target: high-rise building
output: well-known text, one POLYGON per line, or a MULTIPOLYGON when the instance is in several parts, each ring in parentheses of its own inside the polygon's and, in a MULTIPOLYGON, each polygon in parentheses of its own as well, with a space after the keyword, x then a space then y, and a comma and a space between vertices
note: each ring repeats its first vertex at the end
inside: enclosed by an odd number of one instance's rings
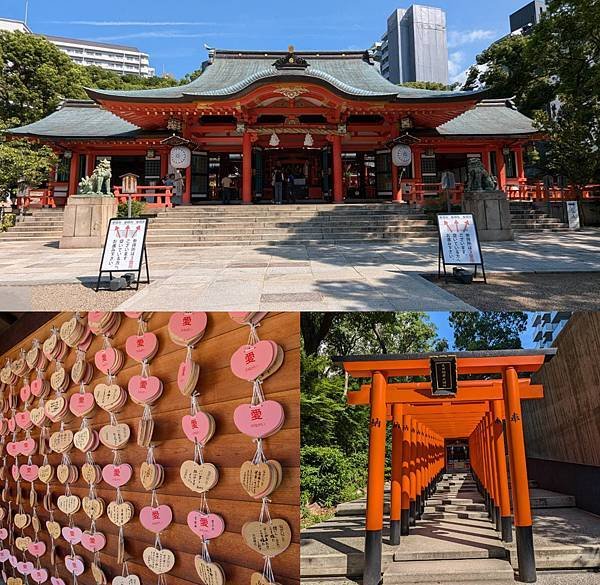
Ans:
POLYGON ((145 77, 153 77, 156 71, 149 66, 149 56, 135 47, 82 40, 46 35, 42 35, 50 42, 57 46, 60 50, 66 53, 75 63, 85 66, 97 66, 121 74, 130 74, 145 77))
POLYGON ((511 33, 520 32, 525 32, 540 22, 542 16, 547 9, 546 4, 544 0, 534 0, 529 3, 514 13, 510 15, 510 21, 511 33))
POLYGON ((402 83, 420 81, 448 84, 449 73, 448 68, 448 49, 445 11, 439 8, 412 4, 408 9, 397 9, 388 19, 386 32, 378 49, 382 75, 393 83, 402 83))
POLYGON ((534 329, 534 335, 533 339, 537 347, 541 349, 551 347, 559 334, 571 318, 572 313, 564 311, 557 311, 553 312, 537 312, 533 318, 532 325, 534 329))

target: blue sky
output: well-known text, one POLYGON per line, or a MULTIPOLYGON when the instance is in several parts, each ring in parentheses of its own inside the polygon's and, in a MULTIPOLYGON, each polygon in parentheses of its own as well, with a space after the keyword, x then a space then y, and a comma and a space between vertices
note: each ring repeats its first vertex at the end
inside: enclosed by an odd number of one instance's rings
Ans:
MULTIPOLYGON (((134 45, 150 54, 152 64, 160 74, 163 70, 179 77, 197 68, 206 56, 203 43, 221 48, 284 50, 291 44, 302 50, 344 50, 367 48, 384 33, 387 18, 395 8, 406 7, 411 3, 397 0, 303 0, 299 2, 275 0, 178 0, 174 2, 151 0, 105 0, 98 2, 63 0, 29 0, 29 24, 34 32, 134 45)), ((451 77, 456 78, 473 63, 476 55, 492 41, 508 33, 508 15, 525 4, 526 0, 434 0, 425 3, 447 10, 451 77)), ((0 0, 0 16, 23 20, 25 0, 0 0)))
MULTIPOLYGON (((449 313, 444 312, 428 313, 430 319, 437 328, 438 330, 438 337, 445 338, 448 342, 451 350, 455 349, 454 344, 454 335, 453 330, 449 323, 449 313)), ((531 349, 536 347, 533 338, 534 329, 531 326, 535 314, 529 313, 528 328, 521 337, 522 345, 523 349, 531 349)))

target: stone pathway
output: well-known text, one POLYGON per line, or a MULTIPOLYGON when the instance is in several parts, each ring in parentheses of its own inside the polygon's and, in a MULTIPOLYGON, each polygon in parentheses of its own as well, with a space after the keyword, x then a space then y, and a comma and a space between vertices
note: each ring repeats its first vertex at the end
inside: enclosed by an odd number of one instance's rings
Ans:
MULTIPOLYGON (((340 310, 398 310, 449 311, 472 310, 471 306, 419 276, 437 271, 437 240, 408 240, 400 244, 361 244, 349 246, 284 246, 256 247, 224 246, 209 248, 158 248, 149 250, 152 284, 117 308, 143 310, 340 310)), ((600 230, 587 230, 582 232, 562 234, 552 233, 519 235, 516 242, 483 244, 484 255, 488 272, 600 272, 600 230)), ((53 244, 1 242, 0 247, 0 286, 38 286, 48 284, 91 284, 95 282, 101 254, 100 250, 60 250, 53 244)), ((11 297, 0 294, 0 310, 13 310, 11 297)), ((24 289, 19 301, 26 310, 28 294, 24 289)), ((89 309, 94 307, 76 306, 71 309, 89 309)))
MULTIPOLYGON (((508 585, 514 583, 513 571, 517 569, 516 546, 503 544, 488 518, 483 501, 472 480, 463 474, 445 476, 434 495, 427 503, 423 517, 397 547, 387 544, 388 525, 384 526, 383 563, 383 584, 415 583, 438 584, 490 583, 494 585, 508 585)), ((600 518, 576 508, 574 497, 535 488, 530 490, 534 521, 534 539, 538 569, 595 570, 600 569, 600 518)), ((359 583, 362 572, 364 548, 364 518, 366 503, 363 499, 338 506, 336 518, 303 531, 301 545, 301 572, 303 585, 332 585, 336 583, 359 583)), ((389 514, 389 494, 386 494, 385 514, 389 514)))

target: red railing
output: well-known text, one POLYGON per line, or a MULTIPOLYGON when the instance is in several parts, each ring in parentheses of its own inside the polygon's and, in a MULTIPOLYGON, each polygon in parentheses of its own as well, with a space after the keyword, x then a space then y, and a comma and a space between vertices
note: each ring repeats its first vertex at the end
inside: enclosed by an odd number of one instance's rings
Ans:
MULTIPOLYGON (((445 193, 440 182, 435 184, 427 183, 412 183, 410 194, 408 195, 410 203, 421 205, 425 205, 427 198, 444 197, 445 193)), ((455 188, 448 191, 451 201, 453 205, 461 205, 465 185, 458 183, 455 188)))
POLYGON ((30 189, 25 196, 18 196, 16 199, 17 207, 24 209, 28 209, 31 207, 45 207, 56 208, 57 206, 55 197, 52 188, 46 189, 30 189))
MULTIPOLYGON (((173 206, 171 200, 173 196, 173 187, 169 186, 139 186, 138 184, 136 193, 131 195, 132 200, 137 201, 142 201, 149 207, 163 207, 170 208, 173 206), (154 201, 150 201, 150 199, 154 199, 154 201)), ((119 203, 127 203, 130 195, 121 193, 122 187, 118 186, 114 186, 114 194, 119 203)))

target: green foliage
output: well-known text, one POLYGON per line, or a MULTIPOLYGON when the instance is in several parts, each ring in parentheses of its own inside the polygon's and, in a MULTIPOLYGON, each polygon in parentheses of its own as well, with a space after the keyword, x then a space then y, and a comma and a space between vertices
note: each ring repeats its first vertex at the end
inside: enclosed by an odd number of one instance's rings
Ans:
MULTIPOLYGON (((131 218, 139 218, 145 211, 146 205, 143 201, 132 200, 131 205, 131 218)), ((118 207, 118 213, 117 217, 122 218, 128 218, 128 203, 126 202, 124 203, 120 203, 118 207)))
POLYGON ((85 87, 109 90, 120 90, 120 91, 152 89, 170 87, 179 84, 176 80, 170 77, 155 77, 146 78, 131 74, 123 75, 95 66, 83 67, 82 65, 85 87))
POLYGON ((2 222, 0 222, 0 232, 3 232, 14 226, 16 222, 16 218, 15 214, 11 213, 5 213, 2 218, 2 222))
POLYGON ((477 57, 477 65, 471 68, 463 89, 468 90, 473 89, 479 85, 485 86, 491 98, 515 98, 515 103, 519 110, 526 115, 531 116, 537 111, 545 109, 550 101, 555 97, 545 74, 535 59, 531 59, 528 49, 530 37, 518 35, 513 35, 505 38, 493 44, 477 57))
POLYGON ((12 141, 0 142, 0 192, 15 191, 19 182, 23 182, 32 187, 37 187, 47 180, 50 172, 57 162, 57 157, 49 147, 42 145, 34 144, 24 140, 16 140, 12 141))
POLYGON ((450 314, 449 323, 454 328, 455 344, 457 350, 466 351, 514 349, 522 349, 520 336, 527 328, 527 315, 521 312, 507 313, 490 312, 474 313, 455 313, 450 314))
POLYGON ((406 87, 417 89, 431 90, 436 91, 453 91, 458 88, 459 84, 447 85, 439 82, 419 81, 413 82, 406 82, 399 85, 406 87))
POLYGON ((329 507, 357 498, 366 482, 367 461, 363 452, 349 457, 339 449, 331 447, 302 447, 301 452, 301 489, 305 505, 306 504, 315 502, 322 506, 329 507))
POLYGON ((55 46, 40 36, 18 32, 0 32, 0 119, 6 127, 13 127, 27 124, 43 118, 55 110, 63 98, 86 98, 82 88, 83 68, 73 63, 69 57, 55 46))

